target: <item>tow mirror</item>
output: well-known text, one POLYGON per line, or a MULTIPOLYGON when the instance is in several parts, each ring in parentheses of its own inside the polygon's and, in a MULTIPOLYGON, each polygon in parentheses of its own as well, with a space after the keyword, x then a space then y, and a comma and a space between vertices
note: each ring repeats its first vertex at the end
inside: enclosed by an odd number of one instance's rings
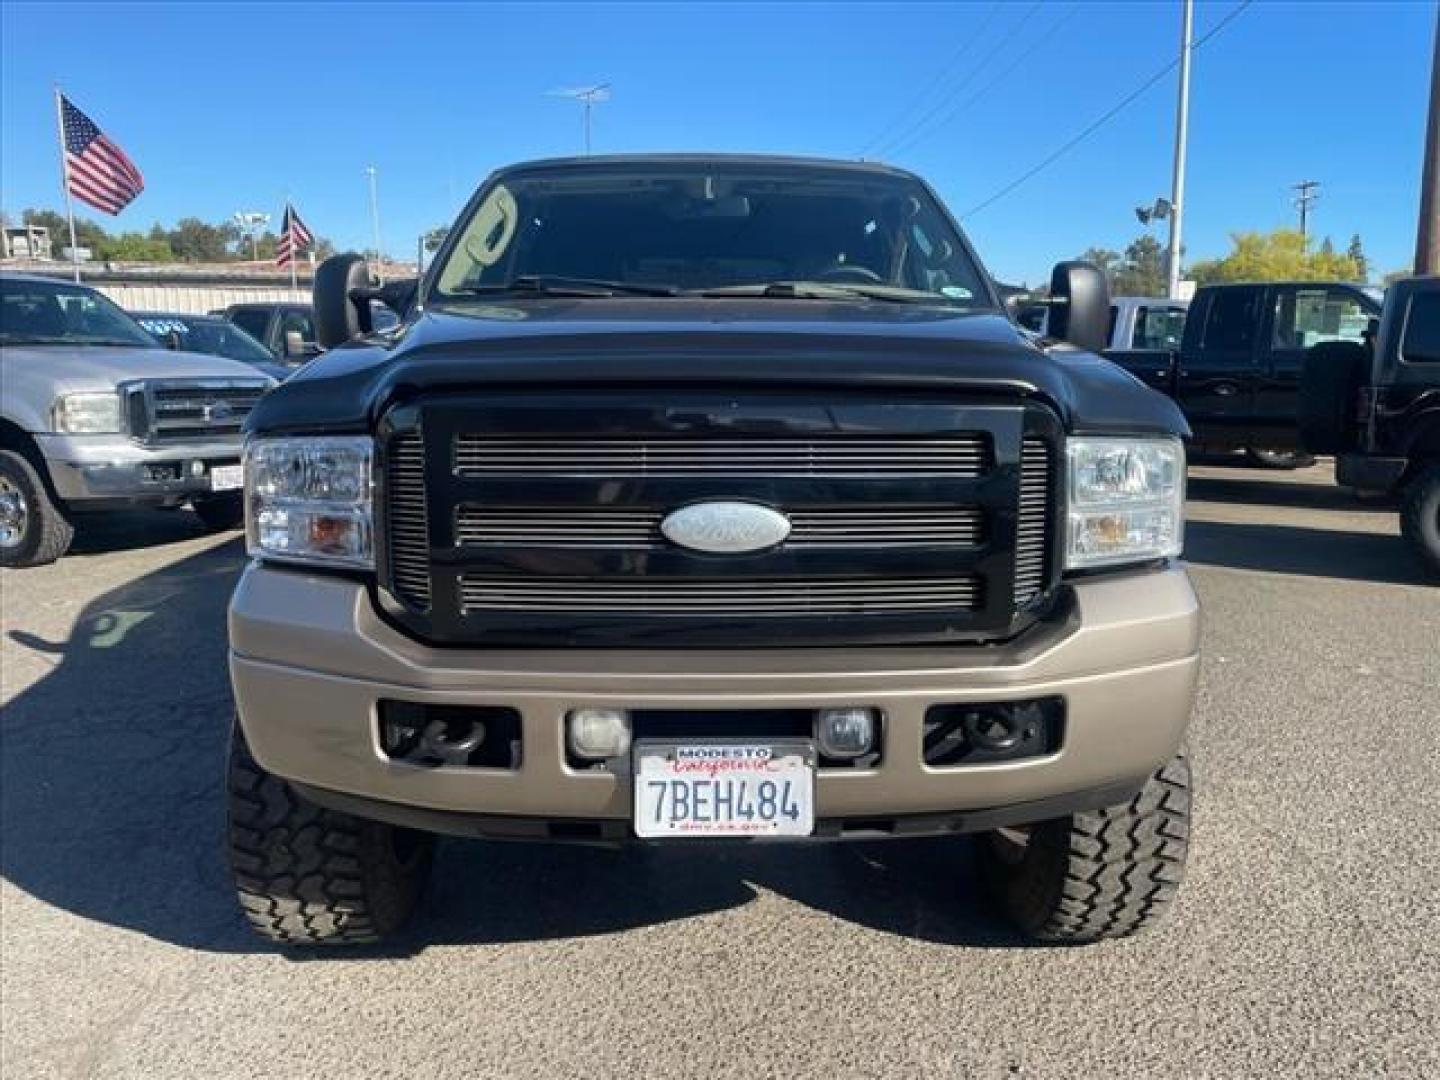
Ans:
POLYGON ((371 287, 368 267, 362 255, 347 253, 327 258, 317 270, 313 287, 313 314, 318 344, 323 349, 329 349, 371 332, 374 328, 371 301, 379 301, 402 318, 414 301, 418 288, 418 279, 405 279, 389 282, 380 288, 371 287))
POLYGON ((1085 350, 1100 353, 1108 346, 1109 314, 1110 305, 1107 281, 1102 271, 1092 263, 1077 260, 1058 263, 1052 273, 1048 334, 1085 350))

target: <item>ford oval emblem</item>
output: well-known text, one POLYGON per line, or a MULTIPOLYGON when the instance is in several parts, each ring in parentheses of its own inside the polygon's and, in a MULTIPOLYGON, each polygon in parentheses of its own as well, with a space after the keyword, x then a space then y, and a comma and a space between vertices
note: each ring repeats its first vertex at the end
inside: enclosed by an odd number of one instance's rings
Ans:
POLYGON ((675 544, 692 550, 716 554, 738 554, 756 552, 776 546, 790 534, 791 524, 786 516, 774 510, 757 504, 735 501, 712 501, 695 504, 673 511, 662 520, 660 527, 664 536, 675 544))

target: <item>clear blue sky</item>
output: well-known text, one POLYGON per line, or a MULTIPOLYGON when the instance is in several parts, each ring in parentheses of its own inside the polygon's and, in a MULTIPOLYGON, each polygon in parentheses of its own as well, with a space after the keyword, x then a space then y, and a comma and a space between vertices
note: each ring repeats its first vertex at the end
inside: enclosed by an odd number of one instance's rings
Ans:
MULTIPOLYGON (((508 161, 576 152, 581 142, 580 107, 547 95, 551 89, 609 80, 615 96, 595 112, 596 151, 745 150, 850 156, 928 116, 914 139, 884 157, 924 174, 961 214, 1042 159, 1164 65, 1177 51, 1178 2, 949 4, 514 5, 407 4, 37 4, 6 1, 0 11, 0 203, 7 212, 60 204, 51 86, 54 80, 133 156, 147 178, 147 191, 108 227, 136 230, 189 215, 220 221, 239 208, 280 212, 288 191, 311 226, 343 247, 365 246, 369 235, 365 165, 378 166, 384 246, 405 255, 422 229, 448 221, 488 169, 508 161)), ((1289 185, 1304 178, 1323 181, 1313 229, 1342 246, 1358 231, 1380 273, 1407 265, 1412 255, 1434 12, 1433 3, 1256 3, 1195 55, 1187 248, 1191 259, 1224 253, 1228 232, 1294 223, 1289 185)), ((1120 248, 1140 231, 1131 208, 1169 190, 1175 82, 1172 74, 1067 156, 964 224, 997 277, 1035 282, 1054 261, 1093 245, 1120 248)), ((1197 37, 1227 15, 1239 0, 1197 5, 1197 37)))

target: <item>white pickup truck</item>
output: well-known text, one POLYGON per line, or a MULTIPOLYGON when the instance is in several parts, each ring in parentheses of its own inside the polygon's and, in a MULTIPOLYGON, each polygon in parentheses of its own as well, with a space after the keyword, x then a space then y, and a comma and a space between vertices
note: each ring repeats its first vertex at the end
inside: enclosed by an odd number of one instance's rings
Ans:
MULTIPOLYGON (((1148 297, 1115 297, 1111 300, 1109 333, 1106 354, 1172 351, 1180 347, 1190 301, 1148 297)), ((1043 337, 1048 335, 1049 307, 1042 302, 1020 307, 1017 320, 1023 327, 1043 337)))
POLYGON ((209 529, 233 528, 242 522, 241 424, 252 407, 276 381, 239 361, 165 349, 127 314, 92 288, 38 276, 0 273, 0 566, 31 566, 54 561, 68 550, 78 515, 129 506, 173 507, 188 503, 209 529))

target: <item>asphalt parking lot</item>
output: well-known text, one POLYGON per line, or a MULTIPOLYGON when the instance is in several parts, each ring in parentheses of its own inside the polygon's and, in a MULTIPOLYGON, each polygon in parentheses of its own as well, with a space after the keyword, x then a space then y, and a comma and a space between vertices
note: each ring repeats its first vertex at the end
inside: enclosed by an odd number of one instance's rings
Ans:
POLYGON ((1190 743, 1200 785, 1189 881, 1170 920, 1139 939, 1079 949, 1028 948, 989 918, 969 876, 967 840, 675 852, 443 843, 434 888, 416 931, 388 952, 287 956, 251 938, 233 902, 222 858, 221 766, 230 708, 222 616, 243 556, 236 536, 203 537, 186 514, 128 516, 80 535, 75 554, 50 568, 0 574, 3 618, 0 820, 0 1064, 6 1077, 807 1076, 1437 1076, 1440 1067, 1440 598, 1401 545, 1394 513, 1333 488, 1325 465, 1293 474, 1213 467, 1192 470, 1189 555, 1206 610, 1206 665, 1190 743))

